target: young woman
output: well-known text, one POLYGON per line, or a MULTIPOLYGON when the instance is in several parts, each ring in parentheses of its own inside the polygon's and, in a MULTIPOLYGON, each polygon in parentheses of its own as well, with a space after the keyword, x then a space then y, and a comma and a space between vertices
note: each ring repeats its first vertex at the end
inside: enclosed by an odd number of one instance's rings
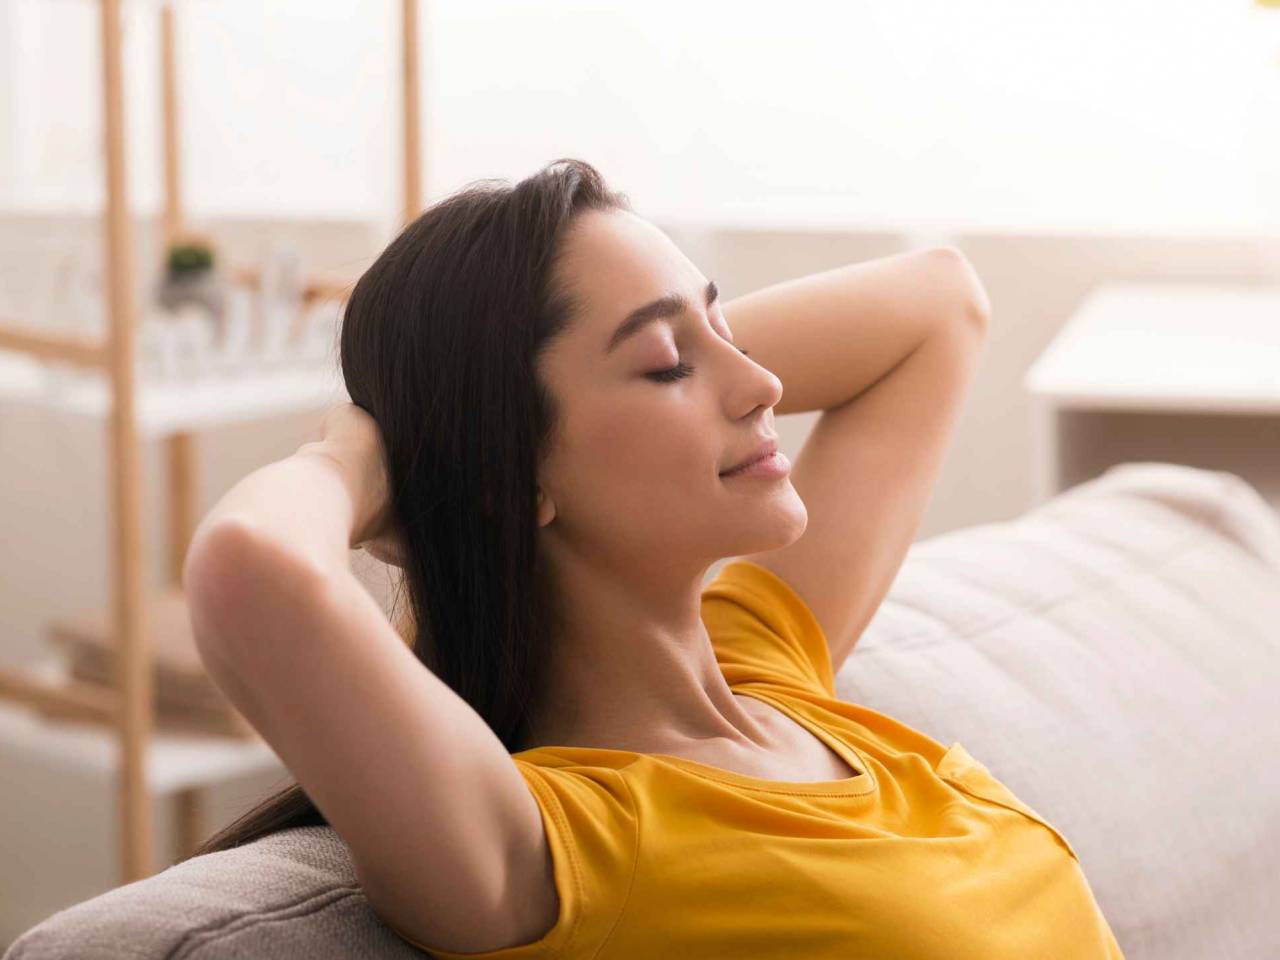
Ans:
POLYGON ((352 401, 328 412, 322 438, 240 480, 201 522, 183 576, 200 651, 212 677, 280 755, 299 782, 219 833, 198 852, 226 849, 288 826, 329 822, 348 846, 369 904, 401 937, 439 957, 724 957, 1101 958, 1121 955, 1068 842, 965 752, 835 695, 834 678, 885 595, 915 534, 985 343, 988 299, 970 264, 951 247, 846 265, 725 301, 716 285, 586 163, 561 159, 515 185, 483 180, 429 208, 391 243, 353 289, 341 327, 341 367, 352 401), (399 566, 409 605, 394 627, 348 567, 355 546, 399 566), (821 411, 794 467, 775 448, 775 415, 821 411), (710 566, 733 558, 704 586, 710 566))

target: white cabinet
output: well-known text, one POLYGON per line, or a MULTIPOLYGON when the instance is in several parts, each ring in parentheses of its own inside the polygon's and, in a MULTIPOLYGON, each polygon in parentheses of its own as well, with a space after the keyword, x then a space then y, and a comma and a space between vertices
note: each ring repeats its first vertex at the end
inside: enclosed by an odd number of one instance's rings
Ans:
POLYGON ((1265 498, 1280 509, 1280 286, 1233 286, 1171 283, 1156 285, 1101 286, 1084 301, 1025 375, 1024 385, 1033 398, 1035 466, 1034 495, 1036 504, 1123 461, 1164 461, 1232 472, 1252 483, 1265 498))

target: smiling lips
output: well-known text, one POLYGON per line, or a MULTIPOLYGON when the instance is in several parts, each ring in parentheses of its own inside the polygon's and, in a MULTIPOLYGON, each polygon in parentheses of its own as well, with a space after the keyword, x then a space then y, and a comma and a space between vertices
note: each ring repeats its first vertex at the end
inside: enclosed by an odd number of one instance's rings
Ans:
POLYGON ((721 472, 721 476, 737 471, 767 457, 774 455, 777 451, 776 438, 768 438, 760 446, 744 460, 740 461, 734 466, 721 472))

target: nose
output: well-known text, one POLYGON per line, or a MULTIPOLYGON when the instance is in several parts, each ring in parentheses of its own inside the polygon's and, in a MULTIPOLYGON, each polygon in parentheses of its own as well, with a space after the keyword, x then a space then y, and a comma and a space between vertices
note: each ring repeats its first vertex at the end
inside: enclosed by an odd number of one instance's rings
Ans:
POLYGON ((733 392, 738 406, 747 405, 747 413, 753 412, 757 407, 772 408, 779 402, 783 393, 783 385, 780 379, 757 359, 744 352, 740 344, 730 344, 742 362, 735 370, 734 383, 736 388, 733 392))

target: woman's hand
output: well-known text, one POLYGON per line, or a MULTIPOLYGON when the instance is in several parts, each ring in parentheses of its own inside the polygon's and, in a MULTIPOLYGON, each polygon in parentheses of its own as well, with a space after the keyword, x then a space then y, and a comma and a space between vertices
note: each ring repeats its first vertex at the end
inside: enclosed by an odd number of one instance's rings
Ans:
POLYGON ((326 411, 322 428, 322 440, 304 444, 297 453, 326 456, 337 464, 346 480, 353 501, 354 517, 350 543, 351 549, 363 549, 381 561, 400 567, 404 566, 406 555, 403 539, 391 516, 390 491, 385 451, 380 430, 375 419, 365 410, 352 402, 341 402, 326 411))

